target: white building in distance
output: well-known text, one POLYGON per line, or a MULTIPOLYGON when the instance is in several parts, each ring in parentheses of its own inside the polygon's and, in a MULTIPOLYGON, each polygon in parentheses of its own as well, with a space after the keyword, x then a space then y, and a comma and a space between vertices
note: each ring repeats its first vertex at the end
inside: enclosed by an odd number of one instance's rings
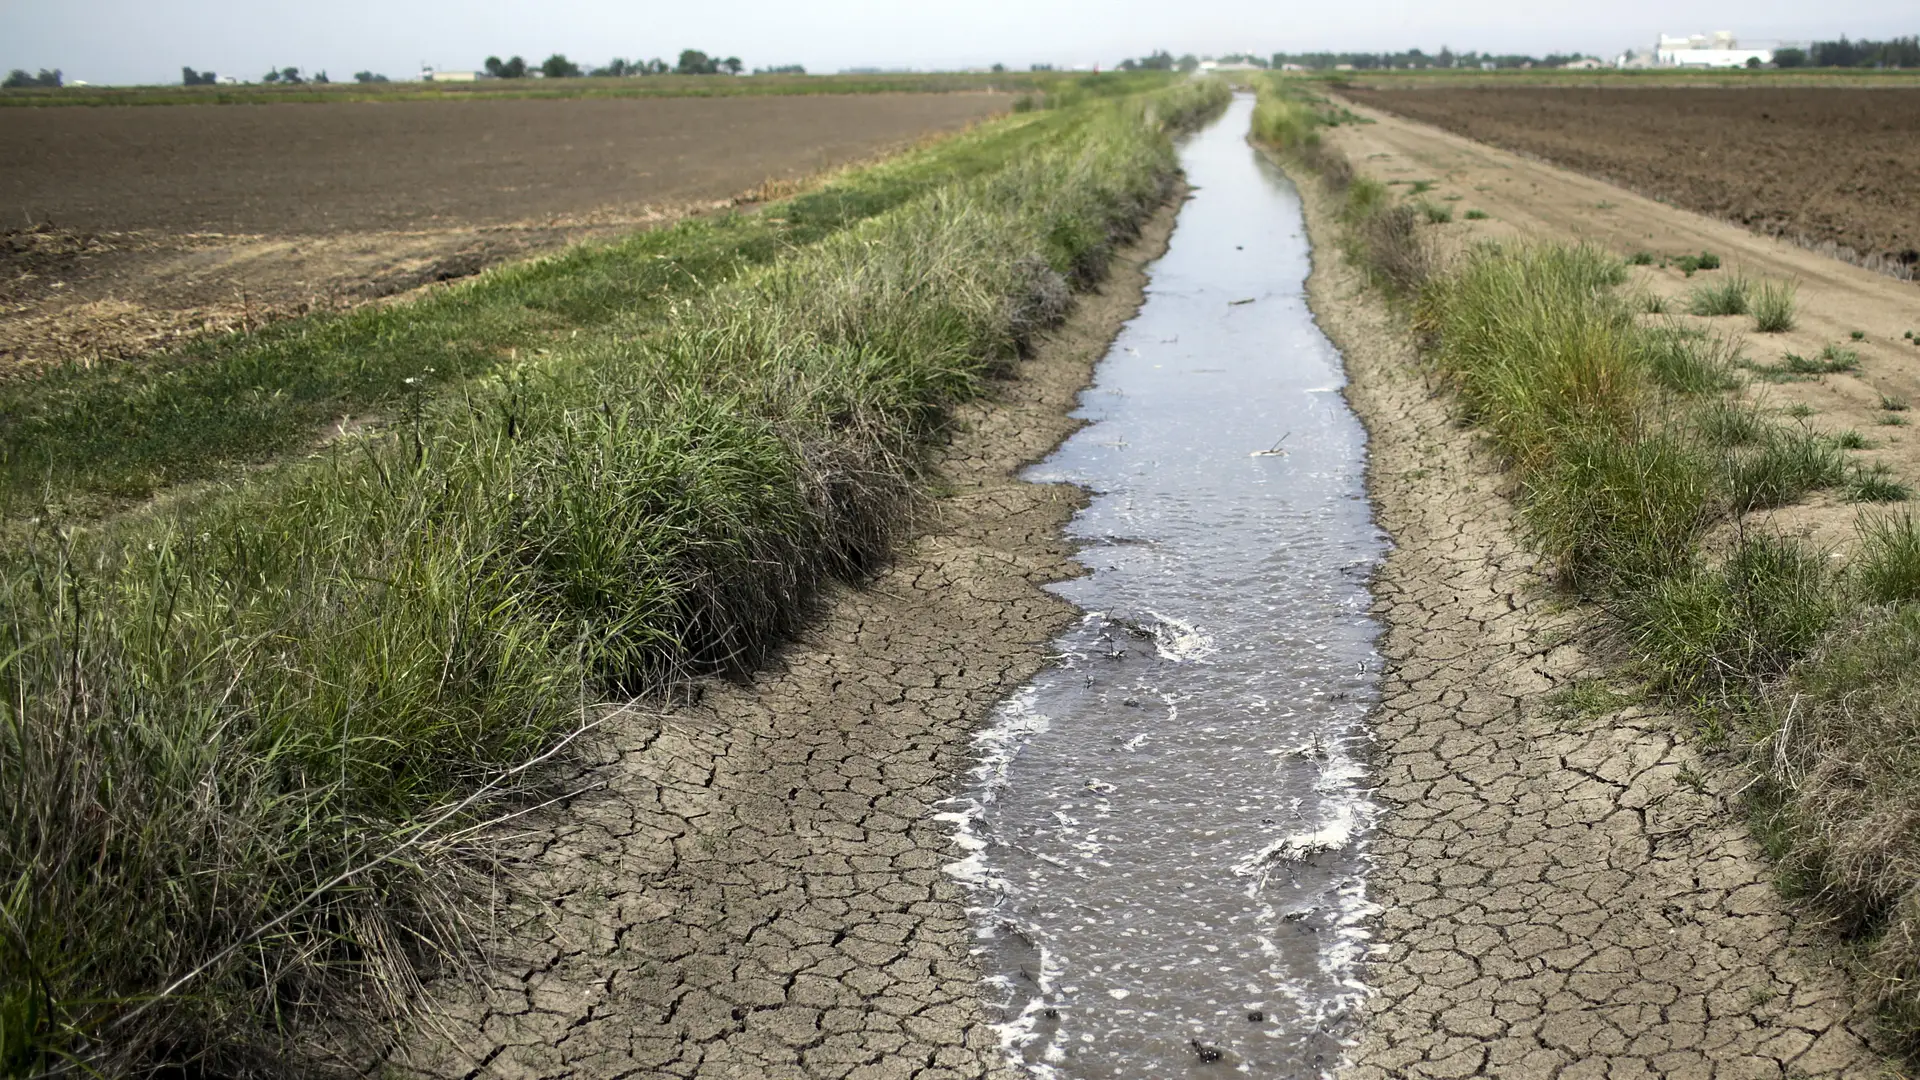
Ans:
POLYGON ((1614 66, 1622 68, 1740 68, 1773 63, 1773 49, 1742 49, 1732 31, 1717 31, 1712 34, 1696 34, 1684 37, 1661 34, 1653 48, 1631 50, 1617 59, 1614 66))

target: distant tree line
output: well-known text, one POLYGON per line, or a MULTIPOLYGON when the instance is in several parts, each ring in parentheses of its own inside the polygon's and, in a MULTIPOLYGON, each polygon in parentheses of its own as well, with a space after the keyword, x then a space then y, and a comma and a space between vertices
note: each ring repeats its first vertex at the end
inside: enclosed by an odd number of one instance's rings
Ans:
POLYGON ((217 81, 217 74, 213 71, 196 72, 191 66, 182 66, 182 85, 186 86, 207 85, 215 85, 217 81))
POLYGON ((1775 50, 1774 65, 1783 68, 1807 67, 1920 68, 1920 36, 1897 37, 1884 42, 1867 40, 1850 41, 1843 35, 1838 41, 1815 41, 1806 49, 1792 47, 1775 50))
POLYGON ((13 69, 4 80, 0 82, 0 88, 50 87, 54 89, 63 85, 63 77, 60 69, 40 69, 38 74, 30 74, 22 69, 13 69))
MULTIPOLYGON (((544 78, 607 77, 624 77, 675 74, 740 74, 745 68, 739 57, 713 57, 700 50, 688 49, 681 52, 677 64, 671 65, 660 59, 630 61, 616 57, 603 66, 585 70, 562 54, 553 54, 536 68, 530 66, 518 55, 502 61, 497 55, 486 58, 483 68, 490 77, 505 79, 525 78, 536 72, 544 78)), ((805 73, 798 64, 781 68, 768 69, 768 73, 805 73)))
POLYGON ((1565 54, 1551 53, 1541 57, 1522 54, 1496 54, 1471 51, 1456 53, 1444 45, 1438 53, 1429 55, 1417 48, 1395 53, 1275 53, 1265 64, 1278 68, 1289 64, 1313 70, 1335 69, 1344 65, 1356 70, 1426 68, 1481 68, 1490 63, 1497 68, 1554 67, 1586 57, 1579 53, 1565 54))
POLYGON ((1163 50, 1157 50, 1145 57, 1124 59, 1117 65, 1120 70, 1130 71, 1141 70, 1147 71, 1160 70, 1173 70, 1176 66, 1177 62, 1171 54, 1163 50))
POLYGON ((279 69, 270 69, 260 80, 265 83, 283 85, 302 85, 308 83, 323 85, 332 82, 324 69, 307 76, 298 67, 286 67, 279 69))

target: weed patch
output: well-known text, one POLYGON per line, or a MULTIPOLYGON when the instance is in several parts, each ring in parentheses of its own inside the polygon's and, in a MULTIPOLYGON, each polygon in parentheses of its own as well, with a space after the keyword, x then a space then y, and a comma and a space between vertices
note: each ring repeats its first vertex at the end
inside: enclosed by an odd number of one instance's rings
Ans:
POLYGON ((1793 329, 1795 322, 1795 285, 1787 282, 1765 282, 1758 286, 1753 295, 1751 307, 1757 333, 1782 333, 1793 329))
POLYGON ((1750 300, 1750 285, 1743 279, 1735 277, 1717 284, 1696 287, 1688 297, 1688 312, 1693 315, 1707 317, 1743 315, 1748 313, 1750 300))

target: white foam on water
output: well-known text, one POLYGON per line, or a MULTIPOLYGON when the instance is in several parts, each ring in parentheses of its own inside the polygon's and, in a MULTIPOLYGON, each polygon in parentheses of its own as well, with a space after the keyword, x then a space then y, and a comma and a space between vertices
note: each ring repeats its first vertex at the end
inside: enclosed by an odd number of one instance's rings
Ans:
POLYGON ((1200 663, 1219 651, 1213 637, 1201 632, 1189 622, 1164 615, 1156 611, 1149 611, 1156 621, 1153 631, 1154 648, 1161 659, 1181 663, 1200 663))

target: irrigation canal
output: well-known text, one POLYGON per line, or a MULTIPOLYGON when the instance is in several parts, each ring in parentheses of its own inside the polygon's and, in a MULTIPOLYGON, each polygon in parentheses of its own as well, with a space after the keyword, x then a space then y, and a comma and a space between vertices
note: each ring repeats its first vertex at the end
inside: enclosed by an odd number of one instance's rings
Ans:
POLYGON ((1071 527, 1091 574, 1057 588, 1089 614, 1055 644, 1061 661, 1007 700, 978 740, 976 771, 949 815, 969 856, 949 869, 970 884, 970 909, 1006 1052, 1032 1076, 1081 1079, 1222 1075, 1311 1078, 1332 1072, 1361 989, 1367 909, 1359 864, 1372 811, 1357 761, 1378 672, 1366 577, 1385 551, 1364 492, 1365 433, 1342 399, 1342 359, 1316 326, 1304 298, 1310 257, 1299 199, 1288 181, 1245 142, 1253 103, 1245 94, 1180 151, 1195 196, 1182 207, 1168 253, 1153 266, 1145 304, 1104 358, 1077 414, 1091 422, 1029 474, 1033 480, 1081 484, 1096 494, 1071 527))

